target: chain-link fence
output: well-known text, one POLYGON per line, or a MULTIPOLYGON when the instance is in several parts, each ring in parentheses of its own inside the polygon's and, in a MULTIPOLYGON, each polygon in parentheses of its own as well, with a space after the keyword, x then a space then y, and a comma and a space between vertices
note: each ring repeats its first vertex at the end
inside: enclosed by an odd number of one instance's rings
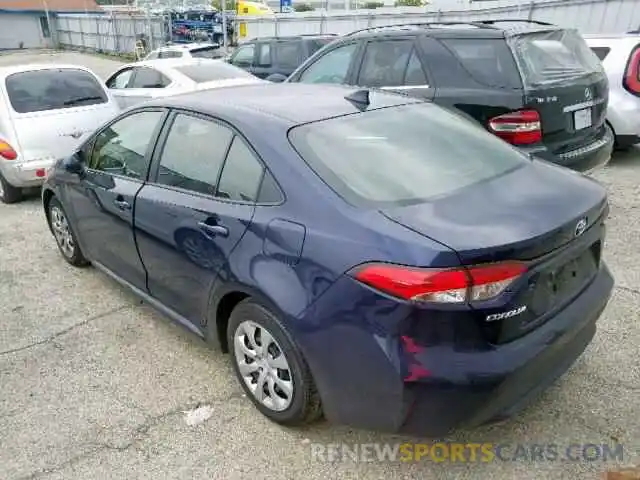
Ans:
POLYGON ((239 42, 258 37, 327 33, 342 34, 362 28, 415 22, 462 21, 515 18, 544 21, 564 26, 577 28, 583 33, 621 33, 640 28, 640 0, 557 0, 517 1, 499 0, 497 6, 483 7, 484 2, 471 2, 456 10, 438 10, 419 8, 380 8, 373 10, 312 12, 266 16, 230 18, 208 22, 177 22, 169 16, 135 15, 57 15, 56 20, 56 39, 59 46, 116 54, 135 54, 137 41, 142 38, 148 51, 168 42, 214 42, 232 44, 235 38, 239 42))

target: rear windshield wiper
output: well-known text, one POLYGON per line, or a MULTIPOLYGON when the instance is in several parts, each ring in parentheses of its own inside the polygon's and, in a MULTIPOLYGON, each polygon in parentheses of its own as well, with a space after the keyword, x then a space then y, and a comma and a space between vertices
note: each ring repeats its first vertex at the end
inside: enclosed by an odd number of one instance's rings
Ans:
POLYGON ((66 106, 73 105, 87 101, 102 100, 103 100, 103 97, 99 96, 86 96, 84 97, 80 97, 69 100, 64 102, 65 107, 66 106))

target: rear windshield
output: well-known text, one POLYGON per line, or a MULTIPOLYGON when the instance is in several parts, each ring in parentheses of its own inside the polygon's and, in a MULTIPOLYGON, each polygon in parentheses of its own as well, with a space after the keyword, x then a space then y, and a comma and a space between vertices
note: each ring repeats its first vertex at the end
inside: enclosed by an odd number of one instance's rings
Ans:
POLYGON ((329 119, 296 127, 289 132, 290 142, 313 171, 340 196, 349 203, 363 207, 383 207, 425 202, 435 198, 451 194, 459 190, 504 174, 527 163, 529 159, 509 145, 468 120, 433 104, 425 103, 373 110, 358 114, 329 119))
POLYGON ((72 69, 45 69, 11 74, 5 80, 8 97, 14 110, 19 113, 28 113, 107 103, 108 99, 104 89, 94 76, 82 70, 72 69))
POLYGON ((190 52, 191 56, 197 58, 205 58, 214 59, 223 58, 225 55, 224 51, 218 47, 200 47, 202 48, 192 49, 190 52))
POLYGON ((201 83, 218 80, 222 80, 238 78, 251 78, 253 75, 239 68, 221 61, 217 62, 201 63, 176 67, 176 70, 197 83, 201 83))
POLYGON ((574 78, 598 72, 604 72, 600 60, 576 30, 555 30, 553 31, 532 33, 513 37, 512 42, 516 60, 520 67, 524 81, 529 86, 538 86, 543 84, 574 79, 574 78))
POLYGON ((522 88, 521 78, 511 50, 503 39, 441 39, 442 43, 454 54, 467 72, 478 82, 484 85, 501 88, 514 89, 522 88))

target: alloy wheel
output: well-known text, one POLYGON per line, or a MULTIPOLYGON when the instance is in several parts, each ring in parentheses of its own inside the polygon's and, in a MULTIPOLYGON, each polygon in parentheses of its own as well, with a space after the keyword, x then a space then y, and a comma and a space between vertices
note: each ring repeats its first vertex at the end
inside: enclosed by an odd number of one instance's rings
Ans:
POLYGON ((294 388, 290 366, 283 351, 269 331, 261 325, 251 321, 244 321, 238 325, 234 337, 234 349, 236 365, 247 387, 257 401, 269 409, 275 411, 284 411, 290 406, 293 398, 294 388))
POLYGON ((65 257, 70 258, 74 255, 75 247, 75 243, 65 215, 61 209, 57 206, 52 206, 50 212, 50 217, 52 229, 55 237, 60 249, 65 257))

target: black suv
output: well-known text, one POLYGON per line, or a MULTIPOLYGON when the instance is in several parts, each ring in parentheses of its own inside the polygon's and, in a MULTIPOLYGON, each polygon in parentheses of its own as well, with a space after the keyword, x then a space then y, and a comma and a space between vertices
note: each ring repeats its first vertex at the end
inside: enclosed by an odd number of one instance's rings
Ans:
POLYGON ((608 80, 599 60, 576 30, 557 27, 547 23, 524 20, 488 20, 479 22, 429 23, 375 27, 354 32, 339 38, 307 60, 288 78, 286 82, 339 83, 392 90, 431 100, 440 105, 460 111, 474 119, 491 132, 528 153, 583 172, 592 170, 610 160, 614 138, 605 123, 608 100, 608 80))
POLYGON ((307 35, 284 37, 264 37, 251 40, 240 45, 228 59, 229 63, 246 70, 259 77, 265 79, 271 75, 288 76, 303 62, 321 48, 337 38, 336 35, 325 34, 327 35, 307 35))

